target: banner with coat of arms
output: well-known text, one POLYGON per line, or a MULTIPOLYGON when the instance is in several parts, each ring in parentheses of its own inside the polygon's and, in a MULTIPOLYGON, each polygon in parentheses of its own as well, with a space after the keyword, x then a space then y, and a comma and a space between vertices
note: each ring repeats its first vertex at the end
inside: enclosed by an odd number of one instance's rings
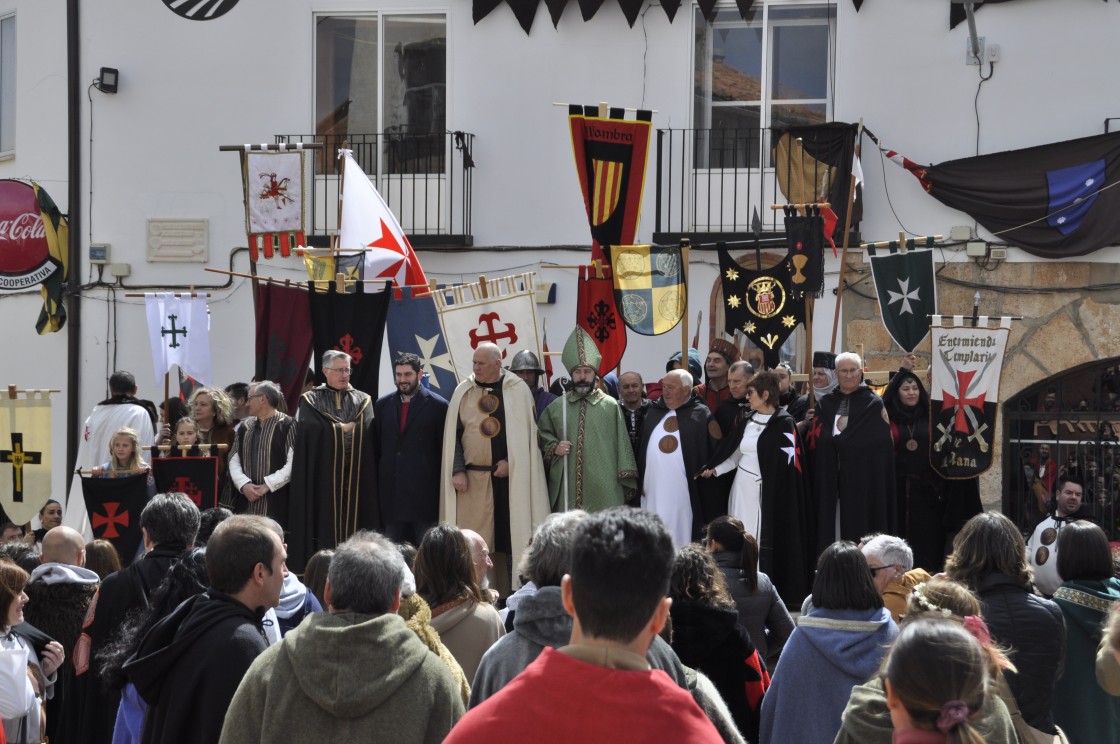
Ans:
POLYGON ((0 398, 0 502, 10 521, 20 524, 29 523, 51 496, 51 402, 47 391, 40 391, 23 398, 0 398))
POLYGON ((627 327, 641 335, 659 335, 670 331, 681 321, 687 308, 687 286, 680 246, 640 245, 609 245, 616 303, 627 327))
POLYGON ((282 256, 288 257, 294 249, 305 244, 304 151, 250 151, 250 145, 245 145, 245 150, 241 152, 241 159, 248 239, 251 259, 256 262, 263 251, 264 258, 272 258, 277 247, 282 256))
POLYGON ((958 479, 977 477, 991 466, 1003 359, 1010 329, 1010 318, 999 318, 999 328, 989 328, 987 316, 980 316, 976 327, 972 327, 972 320, 953 315, 950 326, 942 326, 942 316, 935 314, 932 318, 932 376, 930 421, 931 425, 931 466, 945 478, 958 479))
POLYGON ((503 352, 503 360, 520 350, 529 349, 540 359, 542 354, 538 331, 533 272, 487 280, 485 293, 480 282, 463 284, 438 290, 433 297, 445 340, 459 381, 466 379, 473 373, 473 355, 479 344, 489 342, 496 343, 503 352))
POLYGON ((906 241, 911 250, 899 251, 899 242, 890 242, 887 253, 878 252, 873 246, 868 248, 870 262, 882 320, 890 336, 907 353, 913 352, 929 333, 929 319, 937 310, 936 280, 934 268, 933 239, 929 237, 926 249, 913 249, 913 241, 906 241))
POLYGON ((724 244, 718 246, 726 332, 733 335, 737 331, 743 333, 757 346, 762 349, 767 367, 774 368, 780 361, 780 350, 783 343, 805 319, 805 293, 794 289, 789 260, 783 261, 768 269, 751 271, 735 261, 724 244))
POLYGON ((611 108, 607 118, 598 115, 598 106, 571 105, 569 109, 569 122, 575 163, 593 240, 592 247, 592 260, 605 261, 603 246, 628 245, 635 241, 640 217, 652 116, 651 111, 638 111, 634 121, 624 120, 625 109, 611 108))

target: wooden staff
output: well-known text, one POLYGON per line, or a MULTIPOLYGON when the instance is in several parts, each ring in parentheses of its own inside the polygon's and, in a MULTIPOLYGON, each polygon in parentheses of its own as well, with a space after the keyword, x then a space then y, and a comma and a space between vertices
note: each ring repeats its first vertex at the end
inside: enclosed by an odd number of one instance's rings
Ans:
POLYGON ((164 453, 171 451, 173 449, 178 449, 183 453, 195 447, 209 456, 211 448, 215 449, 220 452, 228 449, 229 445, 223 443, 209 444, 197 443, 199 444, 186 446, 169 444, 155 445, 145 445, 141 447, 142 450, 147 451, 157 450, 164 453))
MULTIPOLYGON (((835 354, 838 327, 845 281, 846 260, 849 244, 849 238, 856 187, 856 178, 854 172, 850 177, 850 185, 845 220, 841 258, 841 262, 830 350, 835 354)), ((862 117, 859 122, 854 156, 857 160, 860 156, 860 143, 864 126, 862 117)))
POLYGON ((16 399, 18 394, 22 394, 29 395, 39 393, 39 394, 46 393, 48 396, 53 393, 61 393, 61 389, 19 389, 15 384, 9 384, 7 387, 8 398, 12 400, 16 399))
MULTIPOLYGON (((690 240, 683 237, 680 241, 682 278, 684 293, 684 309, 680 320, 682 348, 681 369, 688 371, 688 360, 689 338, 686 318, 688 314, 688 269, 690 240)), ((695 386, 701 381, 694 381, 695 386)))

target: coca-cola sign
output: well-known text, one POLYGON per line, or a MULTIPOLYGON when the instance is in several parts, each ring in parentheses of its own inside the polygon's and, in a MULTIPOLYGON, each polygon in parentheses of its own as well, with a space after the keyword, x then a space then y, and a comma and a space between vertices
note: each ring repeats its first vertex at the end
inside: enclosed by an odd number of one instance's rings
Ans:
POLYGON ((50 260, 49 248, 43 223, 34 189, 28 184, 17 181, 5 180, 0 182, 0 290, 17 290, 29 288, 41 282, 58 268, 56 263, 50 260))

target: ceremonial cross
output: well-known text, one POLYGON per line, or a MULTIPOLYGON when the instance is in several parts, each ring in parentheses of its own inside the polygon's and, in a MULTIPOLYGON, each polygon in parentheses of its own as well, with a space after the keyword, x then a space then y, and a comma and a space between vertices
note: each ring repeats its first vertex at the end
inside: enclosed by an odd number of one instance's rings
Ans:
POLYGON ((176 328, 175 322, 177 319, 177 315, 172 314, 168 316, 171 323, 171 329, 169 330, 161 327, 161 335, 171 335, 172 341, 169 346, 171 348, 176 348, 182 345, 177 342, 177 334, 187 335, 187 327, 176 328))
POLYGON ((13 501, 18 502, 23 502, 23 491, 22 470, 25 465, 42 464, 42 452, 27 452, 23 450, 23 433, 11 433, 12 450, 0 450, 0 460, 10 462, 12 466, 13 492, 13 501))
POLYGON ((174 490, 185 494, 200 508, 202 508, 202 492, 193 482, 189 477, 183 476, 175 478, 175 485, 174 490))
POLYGON ((102 505, 106 512, 105 516, 95 513, 91 518, 91 526, 95 529, 103 525, 107 525, 105 532, 100 537, 110 539, 121 537, 116 528, 117 523, 124 527, 129 526, 129 515, 126 510, 118 514, 119 502, 107 502, 102 505))
POLYGON ((969 430, 966 420, 966 406, 982 408, 985 401, 985 394, 972 398, 967 398, 967 389, 977 371, 973 370, 965 372, 957 370, 957 393, 959 397, 955 396, 947 390, 943 390, 944 397, 942 411, 947 410, 951 407, 955 408, 954 428, 957 432, 968 434, 969 430))
POLYGON ((508 339, 511 344, 516 343, 518 339, 515 326, 511 324, 504 324, 506 330, 498 332, 495 328, 495 322, 501 322, 498 312, 489 312, 479 316, 479 324, 486 324, 487 334, 480 333, 477 328, 469 332, 472 348, 477 349, 480 342, 489 341, 496 344, 500 339, 508 339))

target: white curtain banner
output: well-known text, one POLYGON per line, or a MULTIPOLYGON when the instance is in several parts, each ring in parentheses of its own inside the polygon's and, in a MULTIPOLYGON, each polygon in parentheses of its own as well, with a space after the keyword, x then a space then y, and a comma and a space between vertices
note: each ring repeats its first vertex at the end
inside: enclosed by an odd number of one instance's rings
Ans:
POLYGON ((51 480, 51 402, 48 395, 44 393, 35 397, 11 399, 5 396, 0 401, 0 502, 11 521, 21 525, 30 522, 52 495, 51 480))
POLYGON ((203 385, 209 385, 212 380, 212 367, 209 340, 209 320, 205 293, 191 297, 182 297, 169 293, 149 294, 145 295, 149 333, 156 384, 162 385, 165 374, 169 373, 174 365, 203 385))

